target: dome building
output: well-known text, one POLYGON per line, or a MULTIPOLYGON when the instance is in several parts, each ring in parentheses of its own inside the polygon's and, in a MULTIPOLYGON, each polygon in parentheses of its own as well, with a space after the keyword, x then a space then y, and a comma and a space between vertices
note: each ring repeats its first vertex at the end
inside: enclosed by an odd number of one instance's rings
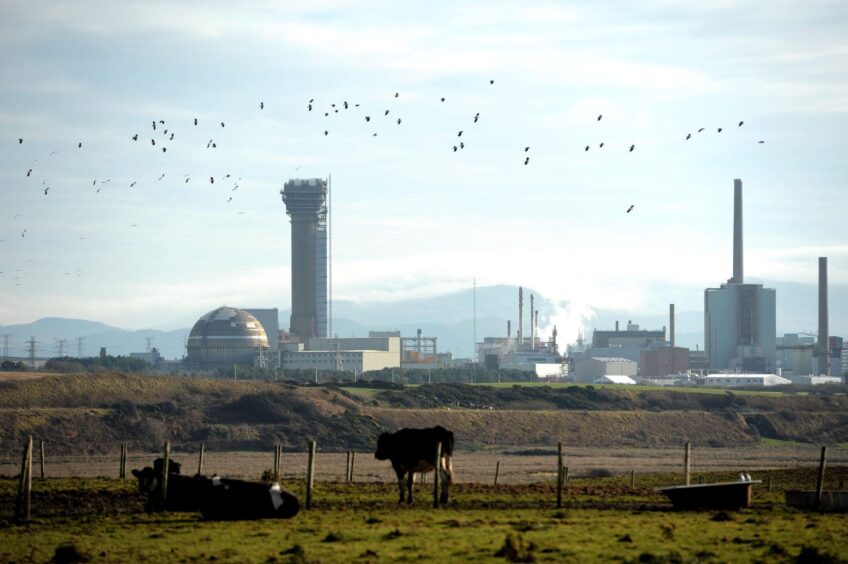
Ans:
POLYGON ((225 306, 205 314, 195 324, 190 333, 187 343, 187 362, 193 368, 211 369, 236 365, 264 366, 269 347, 268 337, 261 323, 247 311, 225 306))

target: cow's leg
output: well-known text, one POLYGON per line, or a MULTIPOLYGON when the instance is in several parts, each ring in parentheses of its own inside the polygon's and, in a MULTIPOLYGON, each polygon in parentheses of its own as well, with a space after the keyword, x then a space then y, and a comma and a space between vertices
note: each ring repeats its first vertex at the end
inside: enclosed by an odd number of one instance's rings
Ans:
POLYGON ((398 503, 401 504, 405 501, 405 496, 404 472, 396 470, 397 477, 399 490, 399 499, 398 503))
POLYGON ((412 490, 413 492, 414 473, 413 471, 408 472, 407 485, 407 490, 408 492, 407 503, 411 505, 413 501, 412 490))
POLYGON ((440 497, 440 504, 447 504, 449 496, 449 485, 452 478, 450 463, 450 459, 443 457, 439 462, 437 471, 440 473, 441 483, 442 489, 440 497))

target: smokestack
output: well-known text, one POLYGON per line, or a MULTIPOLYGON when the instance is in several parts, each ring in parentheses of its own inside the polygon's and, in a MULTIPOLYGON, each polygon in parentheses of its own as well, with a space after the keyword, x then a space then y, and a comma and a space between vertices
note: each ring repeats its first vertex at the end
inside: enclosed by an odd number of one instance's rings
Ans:
POLYGON ((519 347, 523 344, 523 304, 524 306, 523 297, 523 287, 519 286, 519 295, 518 300, 519 304, 518 327, 517 334, 519 347))
POLYGON ((733 275, 732 282, 742 284, 744 280, 743 265, 743 215, 742 192, 742 183, 741 179, 734 179, 734 224, 733 247, 733 275))
POLYGON ((507 323, 507 338, 511 338, 511 320, 508 320, 507 323))
POLYGON ((819 257, 819 284, 818 295, 819 299, 818 324, 818 370, 819 374, 825 376, 829 375, 829 337, 827 281, 827 257, 819 257))
POLYGON ((536 337, 534 315, 534 308, 535 298, 534 294, 530 294, 530 313, 531 317, 530 338, 531 349, 535 349, 535 341, 536 337))
POLYGON ((615 322, 615 331, 618 332, 619 330, 619 322, 617 319, 615 322))
POLYGON ((533 318, 534 322, 534 348, 535 346, 536 340, 538 337, 538 310, 534 310, 534 314, 533 318))
POLYGON ((673 347, 675 346, 675 308, 674 304, 670 304, 669 307, 670 324, 669 325, 669 336, 670 346, 673 347))

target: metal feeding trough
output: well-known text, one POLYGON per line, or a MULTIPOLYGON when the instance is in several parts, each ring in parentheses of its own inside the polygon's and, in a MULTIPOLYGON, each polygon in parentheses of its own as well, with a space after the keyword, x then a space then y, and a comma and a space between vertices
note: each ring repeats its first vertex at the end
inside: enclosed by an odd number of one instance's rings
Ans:
POLYGON ((691 510, 696 509, 711 509, 734 510, 750 507, 752 500, 752 490, 753 484, 761 483, 761 480, 741 480, 743 481, 704 484, 686 485, 657 488, 657 490, 668 497, 675 509, 691 510))

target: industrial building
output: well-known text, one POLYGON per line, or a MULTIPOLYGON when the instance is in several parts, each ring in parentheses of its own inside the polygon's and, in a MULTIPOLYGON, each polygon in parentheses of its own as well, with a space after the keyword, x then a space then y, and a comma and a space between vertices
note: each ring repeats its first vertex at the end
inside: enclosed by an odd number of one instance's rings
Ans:
POLYGON ((255 317, 260 323, 265 331, 269 344, 269 358, 273 359, 277 357, 280 346, 279 312, 277 308, 244 308, 244 310, 255 317))
POLYGON ((737 370, 764 373, 772 372, 776 367, 776 291, 758 284, 744 284, 743 265, 743 233, 742 180, 734 179, 734 213, 733 276, 718 288, 705 289, 705 347, 711 370, 737 370))
POLYGON ((723 373, 721 374, 710 374, 698 380, 698 383, 706 387, 767 387, 781 385, 787 385, 793 383, 788 379, 772 374, 723 373))
POLYGON ((633 377, 637 376, 638 366, 636 362, 626 358, 616 357, 589 357, 577 361, 575 367, 575 381, 583 383, 595 383, 606 376, 624 376, 633 377))
POLYGON ((304 342, 312 337, 328 337, 329 281, 328 207, 328 182, 323 179, 314 178, 310 179, 292 179, 286 182, 281 192, 286 211, 291 219, 291 309, 290 332, 296 335, 304 342))
POLYGON ((191 331, 187 343, 187 351, 186 368, 194 370, 207 370, 240 365, 263 367, 267 366, 269 347, 268 337, 261 323, 252 315, 244 310, 224 306, 207 313, 196 322, 191 331))
POLYGON ((639 373, 641 377, 654 377, 688 373, 690 366, 690 362, 689 349, 680 347, 663 347, 655 348, 640 352, 639 373))
POLYGON ((305 343, 287 343, 281 354, 280 365, 282 369, 315 369, 323 371, 344 371, 358 373, 375 370, 400 367, 401 352, 400 337, 375 337, 372 332, 367 338, 311 338, 305 343))

